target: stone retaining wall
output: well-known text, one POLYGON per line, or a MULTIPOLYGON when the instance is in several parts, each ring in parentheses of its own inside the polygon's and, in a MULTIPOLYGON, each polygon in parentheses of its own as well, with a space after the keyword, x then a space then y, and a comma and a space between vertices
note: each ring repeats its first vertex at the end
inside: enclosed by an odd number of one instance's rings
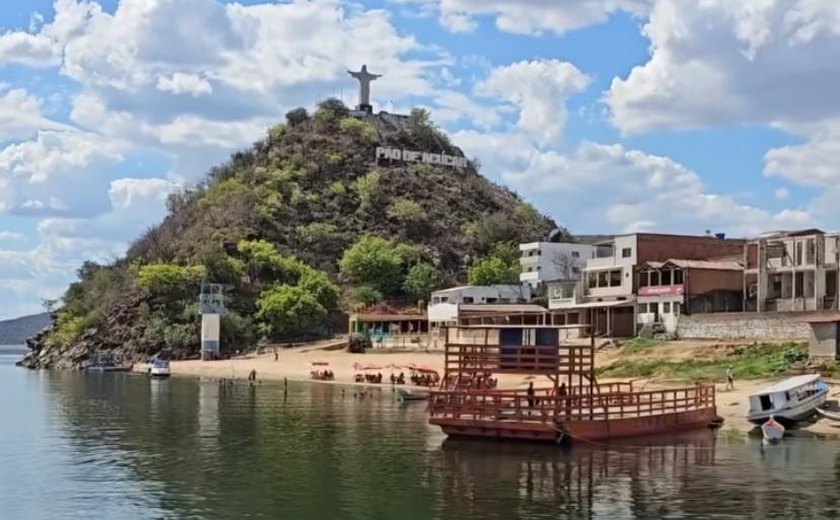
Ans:
POLYGON ((805 341, 809 340, 810 328, 805 319, 827 313, 804 312, 790 313, 769 312, 767 313, 720 313, 685 315, 680 316, 677 326, 677 336, 682 339, 704 339, 727 340, 732 339, 761 341, 766 340, 805 341))

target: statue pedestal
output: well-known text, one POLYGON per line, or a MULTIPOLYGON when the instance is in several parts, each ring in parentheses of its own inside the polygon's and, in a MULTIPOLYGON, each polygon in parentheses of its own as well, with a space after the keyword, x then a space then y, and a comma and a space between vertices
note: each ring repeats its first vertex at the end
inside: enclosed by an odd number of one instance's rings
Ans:
POLYGON ((357 110, 365 112, 369 114, 373 114, 373 109, 372 105, 368 104, 361 104, 357 106, 357 110))

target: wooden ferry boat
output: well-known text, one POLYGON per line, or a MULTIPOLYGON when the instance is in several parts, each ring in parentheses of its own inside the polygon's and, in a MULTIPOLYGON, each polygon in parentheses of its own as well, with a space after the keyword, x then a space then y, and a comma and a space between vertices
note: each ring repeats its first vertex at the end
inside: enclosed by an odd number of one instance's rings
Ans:
POLYGON ((674 389, 639 391, 629 383, 598 384, 594 372, 594 340, 588 345, 562 343, 560 339, 562 326, 529 325, 464 325, 446 329, 445 372, 440 389, 429 394, 430 423, 441 427, 446 435, 549 442, 584 440, 592 441, 643 435, 650 435, 717 425, 721 420, 716 413, 714 385, 698 385, 674 389), (531 389, 494 389, 485 384, 489 376, 500 374, 519 374, 533 377, 531 389))

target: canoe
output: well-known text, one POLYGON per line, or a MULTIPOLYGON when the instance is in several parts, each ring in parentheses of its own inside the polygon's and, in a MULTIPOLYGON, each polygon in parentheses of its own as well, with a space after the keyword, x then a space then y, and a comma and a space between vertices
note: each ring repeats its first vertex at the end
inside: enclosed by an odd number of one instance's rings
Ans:
POLYGON ((822 406, 816 408, 817 413, 823 417, 831 420, 840 421, 840 404, 835 400, 830 401, 826 401, 822 406))
POLYGON ((396 389, 396 394, 397 400, 402 401, 416 401, 427 400, 429 396, 428 392, 416 391, 418 392, 413 392, 400 388, 396 389))
POLYGON ((765 441, 772 443, 779 442, 784 437, 785 429, 783 425, 776 421, 771 417, 770 419, 761 425, 762 434, 765 441))

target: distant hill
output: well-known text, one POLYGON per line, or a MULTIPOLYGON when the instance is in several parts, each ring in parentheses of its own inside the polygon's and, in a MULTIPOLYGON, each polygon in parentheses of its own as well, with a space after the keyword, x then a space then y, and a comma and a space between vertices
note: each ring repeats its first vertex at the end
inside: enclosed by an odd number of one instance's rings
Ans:
POLYGON ((50 314, 45 312, 39 314, 31 315, 9 320, 0 321, 0 344, 7 345, 12 345, 23 344, 27 339, 32 337, 50 324, 51 320, 50 314))
MULTIPOLYGON (((167 218, 137 238, 122 259, 105 266, 86 261, 63 297, 55 329, 36 340, 26 366, 66 368, 80 367, 95 352, 107 351, 118 357, 139 359, 165 349, 175 358, 198 353, 200 322, 196 304, 202 281, 224 284, 227 313, 223 318, 221 344, 230 348, 253 345, 260 336, 281 341, 315 337, 347 328, 330 324, 355 305, 387 300, 418 302, 417 293, 467 281, 467 267, 495 250, 497 245, 541 240, 554 230, 560 239, 570 239, 569 233, 510 190, 485 178, 449 137, 434 126, 425 111, 415 109, 409 118, 385 114, 356 117, 339 101, 327 100, 311 115, 301 108, 287 113, 287 123, 270 128, 265 138, 210 171, 205 181, 169 196, 167 218)), ((489 263, 497 272, 505 266, 489 263)))

